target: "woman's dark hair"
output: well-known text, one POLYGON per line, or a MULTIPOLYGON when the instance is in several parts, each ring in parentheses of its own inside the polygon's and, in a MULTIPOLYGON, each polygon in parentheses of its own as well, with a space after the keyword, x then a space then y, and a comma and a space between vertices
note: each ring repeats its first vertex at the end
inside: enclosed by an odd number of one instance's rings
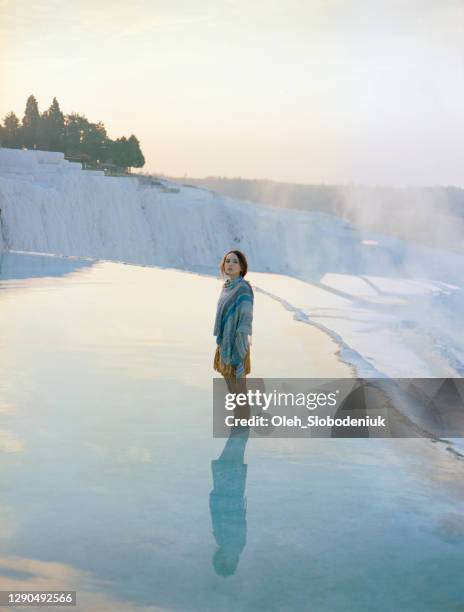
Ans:
POLYGON ((241 269, 240 276, 244 277, 247 273, 248 269, 248 265, 247 260, 245 256, 241 251, 237 250, 233 250, 226 252, 222 259, 219 268, 222 275, 225 276, 225 260, 229 254, 233 253, 237 256, 241 269))

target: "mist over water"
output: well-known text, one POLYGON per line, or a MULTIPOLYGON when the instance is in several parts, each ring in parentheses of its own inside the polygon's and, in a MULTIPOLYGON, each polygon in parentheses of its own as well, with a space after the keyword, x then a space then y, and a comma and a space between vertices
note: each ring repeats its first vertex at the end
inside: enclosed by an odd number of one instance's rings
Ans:
POLYGON ((207 177, 176 179, 188 184, 202 186, 227 196, 278 207, 322 212, 335 215, 363 229, 384 233, 416 243, 436 248, 464 252, 464 189, 450 186, 396 188, 379 186, 375 187, 356 185, 310 185, 283 183, 267 180, 251 180, 236 178, 207 177))

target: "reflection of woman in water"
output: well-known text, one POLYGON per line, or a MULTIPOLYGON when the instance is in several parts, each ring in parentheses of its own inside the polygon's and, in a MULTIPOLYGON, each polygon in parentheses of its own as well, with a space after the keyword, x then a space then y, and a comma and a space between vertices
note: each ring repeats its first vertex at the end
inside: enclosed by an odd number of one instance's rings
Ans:
POLYGON ((211 461, 211 466, 213 478, 213 489, 210 494, 209 502, 214 536, 219 548, 215 552, 213 558, 213 564, 216 574, 226 577, 233 574, 237 567, 241 553, 245 547, 247 534, 245 489, 247 472, 247 466, 243 461, 250 428, 233 428, 219 459, 211 461))
POLYGON ((225 254, 220 265, 220 271, 225 281, 218 301, 214 331, 216 337, 217 347, 214 362, 214 369, 222 374, 224 378, 236 380, 245 377, 251 370, 250 350, 252 330, 253 309, 254 295, 250 284, 244 278, 247 273, 248 267, 245 255, 241 251, 235 250, 225 254))

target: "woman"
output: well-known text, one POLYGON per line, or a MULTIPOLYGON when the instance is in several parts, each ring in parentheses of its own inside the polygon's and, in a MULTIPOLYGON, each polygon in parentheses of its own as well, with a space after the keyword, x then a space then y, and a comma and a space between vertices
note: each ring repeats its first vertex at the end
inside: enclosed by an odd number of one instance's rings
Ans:
POLYGON ((214 332, 216 337, 217 347, 214 362, 214 369, 219 372, 227 379, 239 379, 245 377, 251 371, 250 350, 252 327, 254 294, 250 284, 244 278, 247 273, 248 267, 246 256, 240 251, 234 250, 226 253, 222 259, 220 266, 221 275, 226 278, 218 301, 214 332))

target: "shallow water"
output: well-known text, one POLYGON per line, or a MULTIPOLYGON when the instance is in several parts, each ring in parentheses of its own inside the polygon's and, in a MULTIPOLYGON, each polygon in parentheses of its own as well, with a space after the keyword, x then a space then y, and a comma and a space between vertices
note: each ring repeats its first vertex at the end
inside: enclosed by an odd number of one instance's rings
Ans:
MULTIPOLYGON (((463 608, 464 517, 463 462, 429 440, 335 439, 211 439, 213 320, 220 284, 214 278, 176 271, 78 259, 7 254, 2 257, 0 283, 0 446, 2 470, 0 589, 76 589, 79 610, 306 610, 317 611, 458 610, 463 608)), ((350 376, 350 370, 334 356, 337 346, 320 331, 293 320, 289 311, 257 291, 252 359, 254 376, 350 376)))

